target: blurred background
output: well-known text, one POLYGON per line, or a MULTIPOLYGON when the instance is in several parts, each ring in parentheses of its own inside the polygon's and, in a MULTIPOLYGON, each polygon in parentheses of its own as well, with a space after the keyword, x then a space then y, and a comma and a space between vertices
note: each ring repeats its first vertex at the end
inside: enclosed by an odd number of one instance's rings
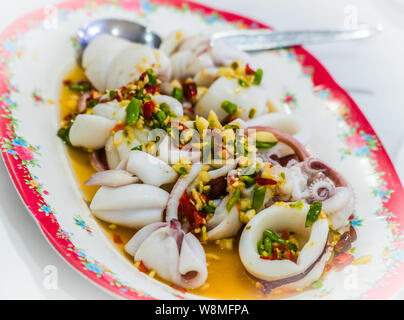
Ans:
MULTIPOLYGON (((383 32, 373 38, 361 41, 311 46, 305 47, 322 62, 337 82, 348 91, 372 125, 384 145, 400 176, 404 182, 404 104, 402 96, 404 92, 404 0, 236 0, 198 0, 197 2, 250 17, 272 26, 279 30, 321 28, 341 28, 366 24, 383 26, 383 32)), ((40 232, 18 197, 2 162, 0 160, 0 247, 4 262, 0 266, 0 299, 110 299, 110 295, 95 287, 72 269, 53 251, 40 232), (47 289, 44 283, 47 272, 46 266, 56 266, 58 273, 58 289, 47 289)), ((0 32, 14 20, 33 10, 61 2, 56 0, 1 0, 0 5, 0 32)), ((404 291, 395 297, 404 300, 404 291)))

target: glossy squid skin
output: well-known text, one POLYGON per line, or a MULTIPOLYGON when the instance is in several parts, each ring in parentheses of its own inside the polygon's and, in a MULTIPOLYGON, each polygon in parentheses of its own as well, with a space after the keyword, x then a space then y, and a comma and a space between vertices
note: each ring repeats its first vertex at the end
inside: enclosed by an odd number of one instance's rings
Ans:
POLYGON ((281 286, 291 288, 296 288, 303 287, 308 282, 312 282, 318 279, 322 274, 325 264, 329 256, 329 250, 324 250, 327 246, 328 236, 328 221, 325 219, 320 219, 315 222, 312 227, 305 227, 306 218, 309 207, 306 203, 302 208, 276 204, 262 211, 251 220, 244 229, 240 239, 239 248, 240 258, 248 273, 264 282, 267 288, 273 288, 281 286), (270 260, 262 259, 256 249, 257 242, 262 239, 263 231, 267 229, 277 232, 282 232, 284 231, 293 232, 306 240, 297 259, 296 263, 289 260, 270 260))
POLYGON ((186 233, 181 229, 181 225, 178 220, 174 219, 169 222, 150 224, 137 232, 133 238, 126 244, 125 249, 130 255, 134 256, 134 261, 142 261, 146 268, 155 270, 161 277, 175 284, 187 289, 192 289, 200 287, 206 281, 208 273, 207 269, 205 252, 198 239, 192 233, 186 233))

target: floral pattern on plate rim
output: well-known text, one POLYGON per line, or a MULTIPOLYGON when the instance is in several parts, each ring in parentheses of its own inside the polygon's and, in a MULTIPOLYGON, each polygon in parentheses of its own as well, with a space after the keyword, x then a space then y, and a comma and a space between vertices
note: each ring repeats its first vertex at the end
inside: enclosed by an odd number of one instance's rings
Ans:
MULTIPOLYGON (((129 287, 116 278, 114 273, 101 263, 93 259, 73 244, 71 234, 59 226, 55 212, 46 202, 44 198, 49 194, 35 176, 31 175, 29 167, 40 166, 40 146, 31 146, 26 139, 17 135, 18 120, 13 117, 13 110, 19 107, 10 97, 12 92, 18 92, 18 88, 12 83, 12 74, 9 63, 13 58, 17 59, 24 53, 18 46, 18 40, 27 31, 38 26, 44 19, 44 12, 39 10, 18 20, 2 33, 0 40, 0 144, 4 161, 14 183, 22 199, 51 243, 70 264, 96 283, 122 297, 133 299, 148 299, 152 298, 142 291, 129 287)), ((338 112, 341 120, 346 123, 350 129, 341 138, 347 147, 341 151, 342 157, 352 156, 367 158, 371 162, 373 173, 378 179, 378 187, 373 190, 373 196, 381 198, 384 206, 376 211, 376 215, 384 217, 387 228, 391 230, 392 240, 383 253, 390 272, 377 282, 372 289, 362 295, 361 298, 387 298, 394 294, 402 285, 399 275, 404 273, 404 232, 401 222, 404 217, 398 215, 404 192, 400 182, 391 162, 373 130, 357 106, 344 90, 339 87, 324 68, 314 57, 301 47, 278 51, 288 55, 289 59, 300 62, 302 69, 302 77, 311 77, 314 87, 314 92, 321 98, 339 102, 338 112)), ((265 25, 241 16, 213 9, 196 3, 180 0, 155 0, 143 1, 121 0, 71 0, 57 5, 62 19, 66 19, 70 13, 79 10, 88 10, 88 14, 104 5, 115 5, 143 16, 153 11, 159 5, 166 5, 180 11, 190 11, 198 13, 204 22, 211 23, 221 19, 234 24, 239 28, 269 28, 265 25)), ((44 102, 44 99, 36 92, 32 92, 33 102, 44 102)), ((319 285, 322 289, 317 296, 322 298, 332 291, 319 285)), ((91 234, 81 220, 77 219, 77 224, 91 234)), ((76 39, 70 38, 73 46, 77 45, 76 39)), ((352 217, 359 226, 362 220, 352 217)), ((287 93, 286 99, 290 100, 292 93, 287 93)), ((176 298, 183 298, 183 294, 177 293, 176 298)))

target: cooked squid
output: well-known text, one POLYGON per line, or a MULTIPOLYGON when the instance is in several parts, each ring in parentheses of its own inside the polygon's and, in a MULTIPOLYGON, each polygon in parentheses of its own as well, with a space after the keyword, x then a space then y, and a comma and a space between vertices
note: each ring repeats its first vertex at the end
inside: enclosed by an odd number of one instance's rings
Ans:
POLYGON ((163 80, 168 80, 171 76, 171 65, 167 56, 162 51, 156 50, 144 45, 130 42, 125 40, 108 35, 100 35, 88 45, 83 54, 83 67, 85 68, 87 77, 98 91, 113 90, 119 88, 138 78, 144 72, 149 68, 154 69, 156 73, 163 80))
POLYGON ((310 227, 305 226, 307 216, 309 209, 308 205, 304 205, 295 207, 285 204, 276 204, 271 207, 264 210, 249 222, 243 232, 240 239, 239 250, 240 258, 248 273, 258 280, 263 281, 263 287, 266 292, 278 287, 299 288, 301 284, 306 285, 308 281, 312 282, 318 279, 321 274, 329 255, 329 250, 327 250, 328 230, 328 221, 325 219, 319 219, 310 227), (262 240, 263 234, 265 230, 270 230, 274 233, 293 232, 302 244, 301 249, 295 262, 288 259, 267 259, 261 256, 257 249, 257 243, 262 240))
POLYGON ((97 192, 92 200, 90 207, 94 215, 104 221, 118 225, 133 228, 140 228, 149 224, 163 221, 163 211, 166 206, 169 194, 165 191, 154 186, 143 184, 132 184, 116 188, 106 187, 101 187, 97 192))
POLYGON ((119 102, 117 100, 113 100, 113 101, 102 103, 97 104, 93 109, 93 114, 96 115, 101 116, 108 119, 113 120, 124 122, 126 117, 126 108, 121 106, 119 102))
POLYGON ((70 140, 72 145, 76 147, 82 147, 95 150, 100 149, 104 147, 109 137, 111 129, 112 130, 117 122, 105 118, 100 116, 82 114, 77 116, 70 130, 69 135, 70 140))
POLYGON ((216 240, 233 237, 235 236, 242 226, 242 224, 239 218, 239 209, 235 206, 233 206, 229 213, 226 208, 226 204, 228 203, 230 196, 226 196, 226 197, 222 199, 219 205, 216 209, 212 218, 207 222, 207 226, 208 230, 207 235, 209 240, 216 240))
POLYGON ((143 183, 159 187, 162 185, 171 183, 175 182, 178 175, 170 166, 163 161, 145 152, 135 150, 130 152, 127 167, 128 172, 133 174, 140 178, 143 183))
POLYGON ((225 110, 220 107, 224 101, 230 101, 242 109, 242 114, 238 117, 244 120, 248 120, 251 109, 255 108, 255 117, 259 116, 264 113, 266 109, 267 97, 265 92, 260 86, 250 86, 247 88, 240 87, 236 79, 228 79, 224 77, 221 77, 212 84, 207 92, 197 104, 194 110, 197 114, 207 118, 212 109, 217 114, 219 121, 223 121, 228 115, 225 110))
POLYGON ((139 182, 139 178, 135 176, 124 170, 108 170, 104 171, 98 172, 92 176, 89 180, 84 183, 87 185, 94 185, 112 187, 118 187, 127 185, 139 182))
POLYGON ((130 255, 134 256, 134 261, 141 261, 146 268, 151 270, 155 270, 160 277, 184 288, 189 289, 197 288, 204 284, 207 278, 207 268, 205 252, 198 239, 192 233, 184 233, 178 220, 174 219, 167 223, 159 223, 151 224, 138 231, 132 239, 126 244, 125 249, 130 255))

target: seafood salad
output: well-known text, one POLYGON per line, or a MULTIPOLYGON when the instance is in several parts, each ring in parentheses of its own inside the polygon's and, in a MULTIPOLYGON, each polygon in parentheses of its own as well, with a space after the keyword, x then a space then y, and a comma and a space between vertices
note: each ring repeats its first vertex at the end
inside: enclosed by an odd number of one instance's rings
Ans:
POLYGON ((300 292, 325 276, 332 264, 343 263, 344 256, 358 236, 349 221, 355 206, 354 192, 345 178, 333 168, 309 152, 310 130, 300 118, 271 104, 271 90, 266 79, 272 76, 260 57, 236 50, 219 41, 212 46, 208 38, 175 31, 167 36, 158 50, 108 35, 100 35, 83 51, 82 66, 65 79, 62 89, 62 120, 58 135, 67 146, 77 175, 88 200, 91 212, 107 231, 113 231, 125 256, 132 260, 135 268, 167 284, 195 294, 212 297, 219 291, 222 298, 267 298, 277 294, 285 296, 300 292))

